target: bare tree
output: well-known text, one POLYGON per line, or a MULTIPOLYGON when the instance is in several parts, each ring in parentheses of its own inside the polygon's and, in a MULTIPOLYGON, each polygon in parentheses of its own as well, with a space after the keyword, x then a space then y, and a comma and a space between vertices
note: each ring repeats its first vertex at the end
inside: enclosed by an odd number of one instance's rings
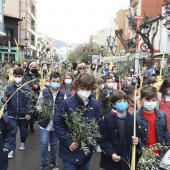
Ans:
POLYGON ((140 29, 138 29, 136 21, 134 17, 134 15, 133 17, 131 13, 130 16, 127 16, 129 20, 129 25, 133 28, 136 33, 140 35, 143 40, 147 45, 149 50, 150 50, 151 58, 151 62, 153 65, 154 59, 154 40, 156 35, 158 31, 159 21, 161 17, 159 16, 157 19, 156 28, 154 33, 151 38, 150 34, 152 26, 152 22, 153 23, 150 19, 149 21, 148 15, 147 17, 145 13, 144 16, 143 22, 140 27, 140 29), (142 30, 147 29, 144 31, 142 30))
POLYGON ((117 46, 115 42, 116 42, 116 36, 112 38, 111 37, 110 35, 108 38, 107 36, 107 44, 113 56, 115 55, 117 48, 117 46))

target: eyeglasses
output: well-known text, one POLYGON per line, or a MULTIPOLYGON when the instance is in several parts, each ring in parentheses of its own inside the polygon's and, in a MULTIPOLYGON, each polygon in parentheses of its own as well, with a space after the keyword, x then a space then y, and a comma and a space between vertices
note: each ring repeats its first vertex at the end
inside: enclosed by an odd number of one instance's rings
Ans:
POLYGON ((79 68, 79 70, 84 70, 86 68, 79 68))

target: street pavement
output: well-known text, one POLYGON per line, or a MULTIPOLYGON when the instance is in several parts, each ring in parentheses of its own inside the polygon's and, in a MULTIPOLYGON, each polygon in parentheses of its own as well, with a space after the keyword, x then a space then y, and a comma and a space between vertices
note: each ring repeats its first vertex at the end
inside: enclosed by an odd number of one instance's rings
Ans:
MULTIPOLYGON (((18 150, 20 143, 19 130, 17 136, 17 140, 16 155, 11 159, 9 159, 9 166, 8 170, 40 170, 41 165, 40 152, 40 145, 39 132, 39 128, 37 124, 35 126, 35 133, 29 133, 27 140, 26 149, 23 151, 18 150)), ((100 157, 100 153, 98 153, 94 152, 94 153, 91 160, 90 166, 90 170, 101 170, 103 169, 99 168, 100 157)), ((63 165, 62 161, 58 156, 57 160, 60 170, 63 170, 63 165)), ((48 169, 50 170, 50 168, 48 169)))

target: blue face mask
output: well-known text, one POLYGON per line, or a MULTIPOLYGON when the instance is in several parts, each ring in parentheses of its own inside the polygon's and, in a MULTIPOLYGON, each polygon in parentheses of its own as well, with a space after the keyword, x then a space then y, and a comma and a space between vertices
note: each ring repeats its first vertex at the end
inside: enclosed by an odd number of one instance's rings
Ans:
POLYGON ((132 80, 132 83, 135 84, 136 84, 136 80, 132 80))
POLYGON ((51 82, 51 87, 55 90, 59 89, 60 87, 60 83, 55 82, 51 82))
POLYGON ((116 103, 115 107, 116 105, 116 110, 121 113, 123 113, 125 110, 126 112, 126 110, 128 107, 128 103, 126 102, 119 102, 121 103, 116 102, 115 105, 116 103))

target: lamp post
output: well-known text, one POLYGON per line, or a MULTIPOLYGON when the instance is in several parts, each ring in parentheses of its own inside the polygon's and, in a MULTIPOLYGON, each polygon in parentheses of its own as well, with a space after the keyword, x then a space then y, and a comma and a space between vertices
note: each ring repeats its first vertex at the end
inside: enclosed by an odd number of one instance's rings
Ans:
POLYGON ((29 40, 26 36, 25 40, 26 50, 26 60, 27 58, 27 52, 28 42, 29 40))

